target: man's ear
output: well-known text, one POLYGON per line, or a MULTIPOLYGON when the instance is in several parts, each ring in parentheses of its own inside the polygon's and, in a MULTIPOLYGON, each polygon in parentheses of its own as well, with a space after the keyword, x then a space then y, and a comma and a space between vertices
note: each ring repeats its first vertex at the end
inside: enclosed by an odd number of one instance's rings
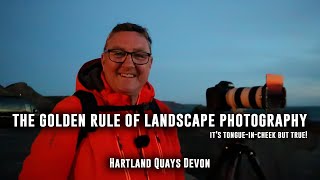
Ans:
POLYGON ((102 52, 101 57, 101 61, 102 67, 105 63, 104 52, 103 54, 102 52))
POLYGON ((152 55, 150 58, 150 69, 152 67, 153 59, 152 55))

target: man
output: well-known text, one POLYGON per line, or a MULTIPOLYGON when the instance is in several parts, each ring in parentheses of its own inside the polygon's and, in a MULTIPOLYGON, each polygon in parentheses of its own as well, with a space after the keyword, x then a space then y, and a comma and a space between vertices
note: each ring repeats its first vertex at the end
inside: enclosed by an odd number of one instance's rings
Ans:
MULTIPOLYGON (((151 180, 158 179, 184 179, 184 172, 182 168, 178 169, 166 169, 158 170, 154 168, 144 169, 133 169, 129 168, 113 169, 109 168, 109 158, 131 158, 135 159, 144 158, 181 158, 180 148, 176 128, 157 128, 147 129, 141 126, 133 128, 122 127, 118 128, 99 128, 93 132, 89 132, 79 143, 79 128, 66 129, 43 129, 34 142, 31 149, 31 153, 24 162, 22 170, 20 174, 20 179, 73 179, 77 180, 94 179, 147 179, 151 180), (143 147, 138 147, 136 143, 136 139, 141 136, 148 137, 148 143, 143 147)), ((152 41, 146 29, 138 25, 129 23, 119 24, 112 30, 107 39, 101 58, 90 61, 83 65, 78 74, 76 84, 76 91, 80 90, 92 93, 96 100, 98 106, 125 106, 145 104, 154 101, 162 113, 171 113, 170 109, 163 103, 158 100, 154 100, 155 93, 153 87, 148 81, 153 59, 151 52, 151 47, 152 41)), ((70 96, 58 103, 52 113, 83 113, 83 107, 79 98, 75 96, 70 96)), ((120 114, 133 113, 137 113, 133 110, 127 111, 120 111, 120 114)))

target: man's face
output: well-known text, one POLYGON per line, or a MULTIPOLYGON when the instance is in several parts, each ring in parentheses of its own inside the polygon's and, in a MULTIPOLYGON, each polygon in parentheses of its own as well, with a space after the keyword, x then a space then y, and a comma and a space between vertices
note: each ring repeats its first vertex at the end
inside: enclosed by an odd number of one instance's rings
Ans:
MULTIPOLYGON (((148 80, 149 75, 152 63, 152 57, 148 57, 150 58, 147 64, 142 65, 138 65, 134 64, 132 60, 131 55, 128 54, 124 62, 122 63, 116 63, 110 60, 108 53, 103 53, 102 58, 102 63, 104 75, 106 80, 110 86, 115 92, 122 93, 128 95, 138 95, 140 91, 145 84, 148 80)), ((150 53, 149 43, 146 38, 142 35, 136 32, 127 31, 123 31, 114 33, 108 40, 106 49, 108 50, 115 49, 130 52, 145 52, 150 53)))

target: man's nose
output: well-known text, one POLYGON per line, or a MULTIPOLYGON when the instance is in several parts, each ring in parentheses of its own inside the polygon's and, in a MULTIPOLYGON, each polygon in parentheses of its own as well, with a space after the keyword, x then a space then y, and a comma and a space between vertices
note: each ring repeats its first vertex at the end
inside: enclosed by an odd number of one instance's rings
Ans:
POLYGON ((122 66, 130 66, 134 67, 135 65, 132 58, 132 54, 127 54, 127 55, 123 63, 122 62, 122 66))

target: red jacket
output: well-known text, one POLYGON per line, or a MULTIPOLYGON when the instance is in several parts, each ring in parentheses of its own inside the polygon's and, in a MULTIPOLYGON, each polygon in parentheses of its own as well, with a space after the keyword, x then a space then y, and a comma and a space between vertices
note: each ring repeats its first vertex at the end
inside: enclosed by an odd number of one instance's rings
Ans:
MULTIPOLYGON (((94 132, 89 133, 87 137, 82 140, 77 152, 75 150, 78 136, 79 128, 43 128, 33 143, 30 155, 25 159, 19 179, 41 180, 53 179, 58 180, 67 179, 84 180, 93 179, 102 180, 111 179, 136 180, 146 179, 146 173, 150 180, 160 179, 158 180, 184 179, 184 171, 182 168, 178 169, 162 169, 158 170, 153 168, 146 169, 109 169, 109 157, 120 158, 139 158, 139 152, 134 143, 134 138, 136 138, 138 133, 138 128, 129 128, 121 126, 120 128, 99 128, 94 132), (118 147, 120 142, 122 150, 118 147)), ((101 70, 100 59, 96 59, 85 64, 80 70, 77 77, 76 86, 76 90, 84 90, 93 93, 99 106, 106 105, 120 105, 118 106, 130 105, 130 97, 113 92, 105 80, 101 70)), ((180 147, 176 129, 174 128, 156 128, 148 129, 140 127, 140 133, 147 134, 150 138, 150 142, 148 146, 143 148, 143 153, 145 158, 181 158, 180 147)), ((58 103, 52 113, 81 113, 82 111, 80 100, 74 96, 70 96, 58 103)), ((147 83, 143 88, 139 96, 137 104, 146 103, 150 102, 154 97, 155 93, 151 84, 147 83)), ((157 103, 162 113, 171 113, 170 109, 163 103, 157 100, 157 103)), ((123 114, 128 112, 120 112, 123 114)))

